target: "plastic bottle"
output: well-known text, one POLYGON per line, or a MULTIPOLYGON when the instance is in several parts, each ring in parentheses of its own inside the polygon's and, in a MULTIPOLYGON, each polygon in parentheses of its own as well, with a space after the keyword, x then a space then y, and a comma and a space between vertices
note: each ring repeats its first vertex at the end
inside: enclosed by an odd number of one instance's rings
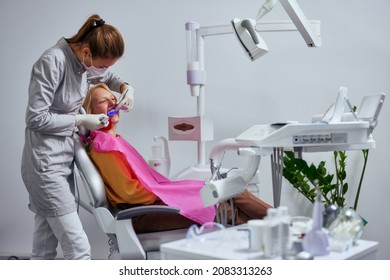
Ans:
POLYGON ((169 155, 168 142, 166 138, 162 136, 158 136, 160 137, 154 137, 154 139, 155 143, 159 139, 163 140, 164 144, 164 156, 162 156, 161 145, 153 145, 152 148, 152 157, 148 162, 149 166, 161 174, 168 178, 169 177, 170 167, 170 159, 169 155))
POLYGON ((321 256, 329 254, 329 242, 327 233, 323 229, 323 209, 322 198, 320 190, 317 181, 316 186, 317 194, 316 199, 313 206, 313 222, 312 229, 304 236, 303 241, 303 249, 307 252, 314 256, 321 256))
POLYGON ((280 220, 279 215, 279 211, 275 208, 268 208, 267 211, 267 215, 264 219, 266 222, 264 229, 264 236, 263 234, 264 242, 264 257, 271 259, 282 259, 281 244, 282 244, 280 220))
POLYGON ((291 222, 291 218, 288 214, 288 210, 287 206, 279 206, 277 209, 279 213, 280 224, 281 236, 281 253, 282 257, 286 256, 288 254, 291 247, 292 242, 291 229, 290 231, 291 222))

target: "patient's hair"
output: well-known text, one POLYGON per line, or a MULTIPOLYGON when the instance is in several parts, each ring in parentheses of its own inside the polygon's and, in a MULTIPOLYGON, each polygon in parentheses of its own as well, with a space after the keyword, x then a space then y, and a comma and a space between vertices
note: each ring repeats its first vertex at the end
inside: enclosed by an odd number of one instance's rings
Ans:
POLYGON ((89 47, 94 58, 120 58, 124 53, 125 46, 123 38, 120 32, 113 26, 106 23, 99 15, 95 14, 90 16, 87 20, 79 30, 77 34, 70 38, 66 39, 68 43, 77 44, 81 46, 87 44, 89 47))
MULTIPOLYGON (((87 114, 90 114, 92 110, 92 96, 96 89, 99 88, 103 88, 110 92, 112 92, 111 91, 108 86, 104 83, 100 83, 90 87, 87 94, 83 104, 83 107, 87 114)), ((115 101, 118 101, 114 93, 115 101)))

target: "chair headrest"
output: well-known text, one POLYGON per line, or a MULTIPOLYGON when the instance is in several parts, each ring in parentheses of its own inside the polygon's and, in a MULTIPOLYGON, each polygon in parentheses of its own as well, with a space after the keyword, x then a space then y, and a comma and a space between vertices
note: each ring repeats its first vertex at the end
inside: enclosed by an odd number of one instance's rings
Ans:
POLYGON ((76 137, 75 142, 75 162, 81 176, 84 181, 85 188, 88 196, 91 203, 94 207, 102 207, 111 208, 106 198, 105 185, 98 171, 86 152, 85 147, 83 143, 79 137, 76 137))

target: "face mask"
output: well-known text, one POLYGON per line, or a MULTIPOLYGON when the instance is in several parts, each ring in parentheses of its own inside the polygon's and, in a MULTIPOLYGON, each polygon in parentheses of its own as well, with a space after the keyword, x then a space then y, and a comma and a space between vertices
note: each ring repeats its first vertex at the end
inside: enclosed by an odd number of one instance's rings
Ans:
POLYGON ((89 79, 102 77, 105 76, 106 72, 107 72, 108 68, 98 68, 94 66, 93 65, 92 56, 91 58, 91 66, 89 67, 84 63, 85 58, 83 58, 83 60, 81 63, 84 68, 87 72, 89 77, 88 77, 89 79))

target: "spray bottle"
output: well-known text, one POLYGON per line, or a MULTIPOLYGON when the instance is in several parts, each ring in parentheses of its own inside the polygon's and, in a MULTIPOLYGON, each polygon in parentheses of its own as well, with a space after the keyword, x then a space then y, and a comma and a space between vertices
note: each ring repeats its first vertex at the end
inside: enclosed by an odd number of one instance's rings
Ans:
POLYGON ((314 203, 313 210, 313 225, 311 230, 305 236, 303 240, 303 247, 304 251, 308 252, 313 256, 321 256, 329 254, 329 244, 328 237, 327 233, 323 229, 323 208, 321 192, 318 184, 318 180, 315 181, 317 195, 314 203))
POLYGON ((157 144, 157 140, 160 139, 163 141, 164 145, 164 156, 160 155, 162 154, 161 149, 161 145, 153 145, 152 148, 152 157, 148 162, 149 166, 161 174, 168 178, 169 177, 170 167, 170 158, 169 153, 168 142, 166 138, 162 136, 156 136, 155 135, 154 140, 157 144))

